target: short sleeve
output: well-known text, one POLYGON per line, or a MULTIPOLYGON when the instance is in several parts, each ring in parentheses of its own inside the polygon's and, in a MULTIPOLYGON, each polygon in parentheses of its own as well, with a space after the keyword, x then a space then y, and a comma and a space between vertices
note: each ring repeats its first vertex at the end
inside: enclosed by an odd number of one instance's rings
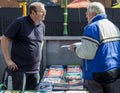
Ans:
POLYGON ((4 33, 4 35, 10 39, 14 39, 18 32, 19 32, 20 28, 20 23, 18 19, 17 19, 13 21, 8 27, 4 33))

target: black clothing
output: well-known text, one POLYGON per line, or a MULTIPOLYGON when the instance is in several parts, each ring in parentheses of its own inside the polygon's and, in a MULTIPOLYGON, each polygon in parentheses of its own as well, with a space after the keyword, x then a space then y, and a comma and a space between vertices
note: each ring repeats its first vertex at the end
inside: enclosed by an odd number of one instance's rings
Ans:
POLYGON ((38 71, 39 69, 39 67, 41 59, 42 52, 41 43, 42 43, 45 29, 45 27, 43 23, 44 22, 40 22, 40 24, 36 26, 30 17, 31 16, 27 16, 25 17, 20 17, 18 18, 13 22, 12 23, 8 28, 4 34, 4 35, 12 40, 11 58, 17 65, 19 69, 19 71, 26 72, 31 72, 38 71))
POLYGON ((26 73, 15 71, 11 71, 7 68, 6 67, 4 74, 2 82, 6 87, 7 90, 35 90, 40 80, 40 76, 39 73, 26 73))

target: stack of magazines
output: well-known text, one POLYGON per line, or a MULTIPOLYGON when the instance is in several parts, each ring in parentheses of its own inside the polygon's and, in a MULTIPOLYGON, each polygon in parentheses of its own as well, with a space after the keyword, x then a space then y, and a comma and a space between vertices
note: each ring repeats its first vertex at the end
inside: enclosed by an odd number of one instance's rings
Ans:
POLYGON ((69 90, 78 90, 79 88, 79 90, 83 89, 83 83, 82 74, 82 70, 80 66, 81 65, 68 65, 67 67, 66 76, 65 74, 66 81, 67 81, 69 86, 69 90))
POLYGON ((62 65, 52 65, 48 68, 46 68, 45 72, 44 70, 44 75, 42 79, 40 84, 39 85, 38 90, 41 91, 52 91, 54 83, 55 84, 56 83, 60 83, 64 74, 64 69, 62 65))
POLYGON ((38 89, 37 87, 38 91, 52 91, 53 85, 53 83, 51 82, 42 82, 38 85, 38 89))
POLYGON ((79 90, 83 89, 83 83, 82 74, 82 70, 80 66, 81 65, 69 65, 65 66, 59 65, 53 65, 49 66, 44 72, 44 75, 42 79, 40 84, 39 85, 39 89, 37 90, 42 91, 46 91, 46 93, 48 93, 50 91, 62 91, 75 90, 79 90))
POLYGON ((61 81, 62 76, 63 78, 64 73, 64 69, 62 65, 51 65, 44 76, 44 77, 43 81, 48 82, 56 83, 60 83, 61 81))

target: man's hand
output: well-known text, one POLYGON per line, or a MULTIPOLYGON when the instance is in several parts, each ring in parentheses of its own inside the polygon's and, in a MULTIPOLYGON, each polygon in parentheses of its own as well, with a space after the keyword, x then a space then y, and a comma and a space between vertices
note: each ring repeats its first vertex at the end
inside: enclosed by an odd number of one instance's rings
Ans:
POLYGON ((74 52, 76 48, 77 47, 73 44, 70 45, 70 50, 74 52))
POLYGON ((76 48, 77 47, 81 46, 82 43, 80 42, 76 42, 78 43, 74 43, 70 45, 70 50, 74 52, 75 52, 76 48))
POLYGON ((7 65, 9 70, 14 70, 12 71, 17 70, 18 70, 18 66, 11 60, 9 60, 8 62, 7 60, 7 65))

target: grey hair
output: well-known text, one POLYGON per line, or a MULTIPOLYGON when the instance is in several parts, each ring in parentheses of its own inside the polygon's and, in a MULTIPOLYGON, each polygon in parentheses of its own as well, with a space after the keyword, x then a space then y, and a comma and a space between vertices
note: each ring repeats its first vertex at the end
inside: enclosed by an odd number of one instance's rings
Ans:
POLYGON ((97 14, 102 14, 100 13, 106 14, 104 5, 99 2, 90 2, 87 8, 87 9, 89 12, 93 12, 97 14))

